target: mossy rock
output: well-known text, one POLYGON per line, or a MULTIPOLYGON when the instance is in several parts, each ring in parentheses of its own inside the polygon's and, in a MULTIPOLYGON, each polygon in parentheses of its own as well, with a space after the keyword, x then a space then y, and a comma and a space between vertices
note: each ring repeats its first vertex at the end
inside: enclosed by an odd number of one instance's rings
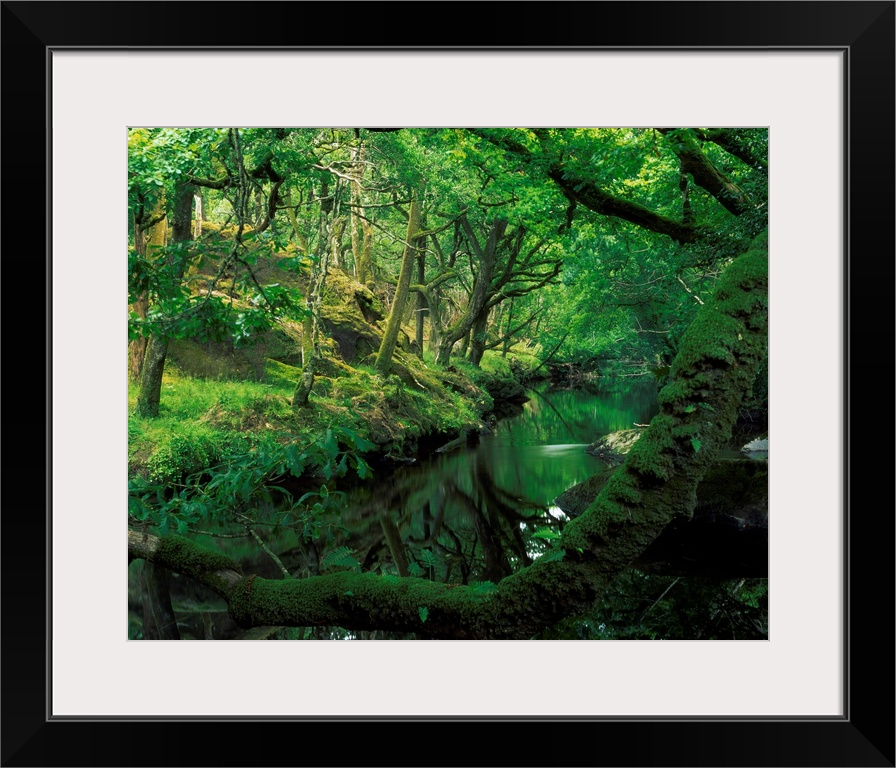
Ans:
POLYGON ((324 332, 335 341, 341 358, 348 363, 354 363, 377 351, 382 341, 382 333, 366 322, 357 305, 340 304, 342 305, 322 305, 321 310, 321 319, 324 332))
POLYGON ((258 346, 237 349, 231 342, 210 342, 200 343, 188 340, 172 340, 169 345, 167 360, 185 375, 197 378, 239 380, 260 380, 264 378, 264 361, 267 356, 265 348, 258 346))
POLYGON ((481 379, 477 382, 495 401, 514 402, 524 402, 529 399, 523 386, 514 379, 490 375, 481 379))
POLYGON ((644 428, 633 428, 635 429, 620 430, 603 436, 586 448, 586 452, 600 459, 610 466, 616 466, 622 463, 624 456, 638 440, 644 432, 644 428))

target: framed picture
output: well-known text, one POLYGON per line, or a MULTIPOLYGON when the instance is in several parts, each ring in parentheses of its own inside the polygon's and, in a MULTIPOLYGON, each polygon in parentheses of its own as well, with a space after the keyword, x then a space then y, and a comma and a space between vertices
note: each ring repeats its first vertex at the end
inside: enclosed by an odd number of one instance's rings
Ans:
MULTIPOLYGON (((867 493, 892 477, 878 449, 853 452, 863 428, 881 419, 852 403, 893 402, 890 375, 873 374, 860 339, 874 338, 873 356, 892 352, 893 302, 894 3, 654 3, 612 2, 394 6, 361 3, 346 9, 321 3, 123 4, 5 2, 3 14, 7 234, 28 226, 39 242, 47 220, 47 515, 5 515, 3 765, 249 765, 282 762, 358 764, 475 763, 661 765, 894 765, 892 506, 867 493), (125 140, 128 126, 353 125, 763 126, 770 134, 770 419, 775 422, 776 454, 771 464, 770 640, 750 643, 317 643, 128 643, 123 632, 125 597, 119 545, 126 431, 120 360, 125 330, 122 320, 125 140), (513 22, 531 34, 525 45, 403 46, 393 20, 411 9, 419 24, 428 10, 464 27, 513 22), (377 738, 410 720, 438 740, 402 752, 339 734, 363 721, 377 738), (491 750, 445 730, 476 722, 502 726, 491 750), (303 726, 297 742, 259 741, 258 726, 269 721, 303 726), (321 34, 342 35, 341 20, 377 45, 322 44, 321 34), (46 94, 46 111, 32 106, 35 93, 46 94), (261 744, 276 744, 276 759, 261 744)), ((27 263, 8 248, 7 269, 27 263)), ((35 284, 31 270, 9 284, 35 284)))

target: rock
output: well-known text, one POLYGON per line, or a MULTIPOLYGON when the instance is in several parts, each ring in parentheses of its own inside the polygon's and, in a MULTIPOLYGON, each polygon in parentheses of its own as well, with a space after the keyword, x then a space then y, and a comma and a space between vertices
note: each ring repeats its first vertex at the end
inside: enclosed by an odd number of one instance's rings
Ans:
POLYGON ((491 376, 482 380, 481 384, 491 397, 496 401, 514 402, 521 403, 528 401, 525 388, 518 382, 514 379, 491 376))
POLYGON ((609 466, 614 467, 620 465, 624 459, 624 456, 643 434, 644 428, 637 428, 633 429, 623 430, 610 433, 600 438, 585 449, 587 453, 596 457, 609 466))
POLYGON ((347 304, 342 305, 322 305, 321 310, 321 320, 325 333, 337 343, 340 357, 347 363, 354 363, 379 349, 382 339, 381 335, 374 327, 367 323, 358 307, 347 304))

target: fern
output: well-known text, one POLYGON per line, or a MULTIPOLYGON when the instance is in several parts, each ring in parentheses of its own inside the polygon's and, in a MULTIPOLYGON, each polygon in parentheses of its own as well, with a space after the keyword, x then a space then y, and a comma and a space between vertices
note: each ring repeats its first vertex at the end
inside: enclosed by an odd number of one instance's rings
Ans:
POLYGON ((538 558, 538 562, 543 563, 558 561, 562 561, 565 555, 565 549, 552 549, 547 552, 538 558))
POLYGON ((354 556, 354 550, 345 546, 341 546, 328 553, 321 561, 321 566, 325 568, 330 568, 341 567, 353 569, 359 569, 360 564, 354 556))
POLYGON ((436 560, 431 550, 423 549, 418 554, 418 558, 424 567, 428 569, 434 569, 436 565, 436 560))

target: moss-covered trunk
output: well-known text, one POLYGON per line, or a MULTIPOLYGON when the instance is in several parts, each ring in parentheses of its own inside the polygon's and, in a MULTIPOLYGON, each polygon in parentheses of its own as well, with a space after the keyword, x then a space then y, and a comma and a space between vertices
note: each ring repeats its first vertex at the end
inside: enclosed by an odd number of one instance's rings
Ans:
POLYGON ((227 599, 232 617, 243 626, 339 626, 351 629, 414 632, 427 637, 466 639, 520 639, 532 637, 561 619, 588 612, 622 570, 629 566, 676 517, 693 514, 697 487, 721 445, 729 438, 741 400, 750 389, 767 350, 767 237, 763 235, 724 272, 714 297, 707 301, 683 337, 666 386, 659 395, 661 410, 617 471, 588 509, 565 527, 556 549, 490 588, 443 585, 424 580, 347 572, 305 579, 274 580, 240 576, 238 566, 221 555, 178 537, 155 538, 136 531, 129 532, 129 558, 143 557, 200 580, 227 599))
MULTIPOLYGON (((155 417, 159 415, 162 381, 169 343, 169 337, 163 334, 157 334, 150 338, 145 351, 140 377, 140 389, 137 401, 137 412, 144 417, 155 417)), ((190 240, 192 232, 191 219, 193 200, 193 186, 183 182, 176 186, 171 240, 173 246, 166 258, 169 264, 174 267, 172 279, 179 281, 183 278, 189 260, 186 253, 179 250, 176 246, 190 240)))
POLYGON ((469 360, 474 366, 479 367, 486 347, 487 323, 488 310, 486 309, 476 319, 471 329, 470 338, 469 360))
POLYGON ((364 206, 361 184, 363 180, 366 166, 365 161, 365 147, 356 128, 357 147, 353 151, 352 156, 354 163, 353 178, 351 184, 351 238, 355 275, 357 281, 369 287, 373 284, 372 264, 371 260, 372 234, 370 224, 363 218, 364 206))
MULTIPOLYGON (((415 352, 417 356, 422 358, 423 354, 424 336, 424 328, 425 316, 428 310, 427 298, 423 290, 417 292, 415 328, 415 352)), ((421 240, 417 253, 417 283, 424 286, 425 280, 425 242, 421 240)))
POLYGON ((387 375, 389 371, 400 328, 402 315, 406 304, 416 253, 415 243, 420 219, 420 206, 418 195, 414 193, 410 205, 407 230, 401 267, 397 286, 388 318, 385 333, 375 363, 376 370, 383 376, 387 375))
POLYGON ((332 239, 333 231, 330 220, 330 214, 334 212, 335 206, 328 199, 328 186, 322 183, 321 196, 322 203, 318 221, 318 257, 312 264, 309 286, 306 296, 306 314, 302 323, 302 373, 293 395, 292 406, 295 411, 307 406, 317 370, 319 354, 317 344, 317 336, 320 322, 322 301, 329 265, 329 261, 333 248, 332 239))
MULTIPOLYGON (((139 258, 156 255, 160 249, 164 247, 168 220, 165 216, 165 197, 160 197, 156 202, 151 212, 135 217, 134 228, 135 249, 139 258)), ((149 338, 142 336, 131 341, 129 345, 129 375, 133 381, 139 381, 149 338)), ((132 307, 133 311, 143 320, 147 317, 149 296, 144 291, 136 299, 132 307)))

